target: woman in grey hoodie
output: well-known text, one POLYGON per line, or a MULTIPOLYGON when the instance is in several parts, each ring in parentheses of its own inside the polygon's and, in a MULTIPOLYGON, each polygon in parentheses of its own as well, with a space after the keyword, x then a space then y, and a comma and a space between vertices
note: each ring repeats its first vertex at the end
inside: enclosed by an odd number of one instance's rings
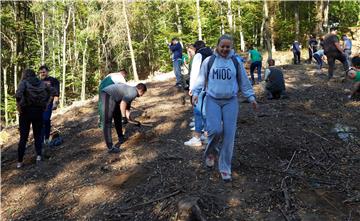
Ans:
POLYGON ((231 162, 233 151, 239 105, 237 95, 240 89, 243 94, 253 106, 254 110, 258 109, 254 92, 243 65, 241 62, 236 62, 235 55, 233 48, 233 41, 230 35, 224 35, 219 38, 214 55, 205 59, 201 66, 200 74, 194 86, 193 95, 193 101, 195 105, 198 100, 198 96, 202 88, 206 88, 206 109, 208 137, 209 141, 205 151, 205 162, 207 167, 214 167, 216 155, 219 155, 218 166, 222 179, 227 182, 231 180, 231 162), (219 143, 221 139, 222 137, 222 143, 219 143), (236 69, 235 65, 239 66, 236 69))

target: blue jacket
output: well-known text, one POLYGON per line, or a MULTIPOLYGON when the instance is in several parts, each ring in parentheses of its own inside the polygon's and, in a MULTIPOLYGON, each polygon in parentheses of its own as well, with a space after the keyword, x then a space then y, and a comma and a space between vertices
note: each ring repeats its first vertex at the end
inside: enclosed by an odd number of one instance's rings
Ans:
POLYGON ((237 76, 235 67, 231 57, 236 53, 232 50, 226 58, 221 57, 217 52, 214 53, 216 57, 214 62, 208 74, 208 68, 208 64, 210 57, 205 59, 201 66, 200 73, 194 86, 193 92, 194 96, 198 96, 202 89, 205 88, 205 80, 207 76, 208 75, 208 80, 208 85, 206 89, 207 95, 208 95, 216 99, 228 99, 236 96, 240 88, 243 96, 247 97, 248 101, 251 102, 255 100, 255 94, 249 80, 242 62, 239 63, 240 67, 240 76, 237 76))
POLYGON ((173 45, 169 45, 169 47, 173 54, 173 61, 177 60, 178 59, 182 59, 182 47, 180 43, 178 42, 177 44, 173 45))

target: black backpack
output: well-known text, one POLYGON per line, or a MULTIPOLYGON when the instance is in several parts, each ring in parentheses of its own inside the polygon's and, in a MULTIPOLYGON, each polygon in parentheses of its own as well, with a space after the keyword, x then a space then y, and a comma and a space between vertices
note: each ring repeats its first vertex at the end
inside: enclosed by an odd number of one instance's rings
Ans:
POLYGON ((208 57, 212 55, 213 55, 213 51, 208 47, 204 47, 200 49, 196 52, 199 53, 202 55, 202 62, 208 57))
POLYGON ((50 88, 43 82, 41 82, 37 85, 33 85, 27 81, 25 79, 25 89, 23 97, 24 103, 20 106, 25 106, 40 107, 45 109, 49 101, 50 97, 50 88))

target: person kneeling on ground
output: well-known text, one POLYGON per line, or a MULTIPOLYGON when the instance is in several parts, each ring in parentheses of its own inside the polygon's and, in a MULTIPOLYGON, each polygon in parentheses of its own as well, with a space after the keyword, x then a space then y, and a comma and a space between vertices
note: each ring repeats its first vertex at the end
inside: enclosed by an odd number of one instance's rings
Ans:
POLYGON ((356 57, 354 57, 351 62, 352 62, 353 66, 354 66, 355 70, 353 69, 349 71, 348 70, 348 74, 349 78, 353 80, 353 84, 351 94, 349 95, 349 99, 353 99, 357 94, 360 94, 360 57, 358 56, 356 57))
POLYGON ((120 152, 120 147, 113 146, 111 128, 112 130, 112 120, 114 112, 116 111, 115 109, 119 104, 122 118, 121 127, 129 122, 140 126, 140 122, 132 120, 130 117, 130 112, 131 102, 137 97, 141 97, 147 90, 146 84, 140 83, 135 86, 135 87, 120 83, 118 84, 113 84, 102 89, 101 93, 102 105, 101 110, 103 115, 104 123, 103 131, 105 140, 109 153, 116 153, 120 152))
POLYGON ((285 93, 285 84, 283 75, 282 71, 278 68, 274 68, 275 62, 273 59, 269 59, 268 62, 269 66, 265 71, 265 76, 266 86, 265 86, 268 100, 269 99, 274 99, 285 98, 287 97, 285 93))

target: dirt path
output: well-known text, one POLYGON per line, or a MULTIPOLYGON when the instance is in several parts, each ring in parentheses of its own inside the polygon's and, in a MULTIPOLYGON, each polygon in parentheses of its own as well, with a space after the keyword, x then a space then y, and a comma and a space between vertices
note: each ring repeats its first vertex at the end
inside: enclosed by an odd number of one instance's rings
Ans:
MULTIPOLYGON (((106 152, 101 130, 97 128, 96 104, 94 100, 54 118, 54 126, 64 133, 65 143, 61 146, 46 151, 46 159, 40 168, 34 165, 33 146, 29 148, 25 157, 25 167, 16 171, 16 142, 18 135, 14 133, 9 144, 2 149, 2 206, 1 217, 6 220, 176 220, 179 200, 191 198, 195 199, 206 220, 359 220, 360 149, 359 140, 342 141, 330 130, 338 123, 358 128, 354 135, 359 137, 360 102, 348 102, 343 89, 349 85, 342 84, 339 77, 328 83, 324 75, 311 71, 313 66, 297 66, 289 65, 284 67, 290 100, 269 101, 259 94, 260 112, 254 115, 249 104, 241 103, 236 141, 236 153, 233 160, 234 182, 224 185, 216 171, 207 171, 202 163, 203 148, 184 147, 183 142, 192 137, 188 125, 191 115, 190 103, 183 104, 183 94, 173 87, 173 81, 150 83, 148 93, 134 102, 134 114, 142 121, 153 125, 138 128, 132 125, 126 127, 127 140, 120 155, 110 155, 106 152)), ((255 88, 258 93, 262 90, 258 84, 255 88)))

